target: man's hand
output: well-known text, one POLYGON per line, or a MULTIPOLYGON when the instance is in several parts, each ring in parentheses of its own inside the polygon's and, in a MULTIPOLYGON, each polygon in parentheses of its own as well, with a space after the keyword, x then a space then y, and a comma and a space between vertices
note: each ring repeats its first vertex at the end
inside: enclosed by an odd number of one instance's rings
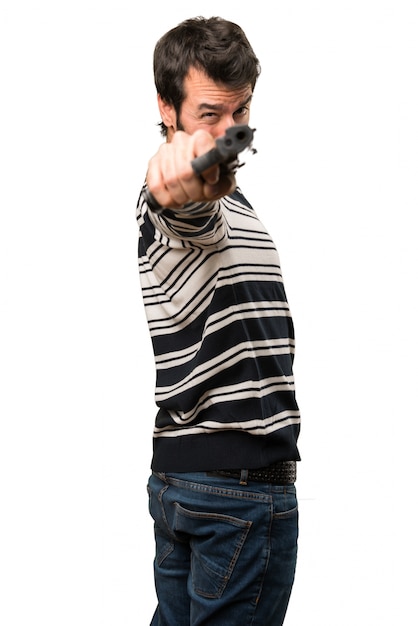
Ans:
POLYGON ((190 202, 209 202, 220 198, 232 192, 236 186, 235 173, 225 171, 217 165, 213 165, 199 175, 195 173, 191 164, 194 158, 203 155, 215 147, 216 143, 214 138, 207 132, 203 130, 198 130, 192 136, 182 131, 177 131, 170 142, 162 144, 157 153, 150 159, 146 180, 148 188, 154 198, 162 207, 174 209, 178 209, 190 202))

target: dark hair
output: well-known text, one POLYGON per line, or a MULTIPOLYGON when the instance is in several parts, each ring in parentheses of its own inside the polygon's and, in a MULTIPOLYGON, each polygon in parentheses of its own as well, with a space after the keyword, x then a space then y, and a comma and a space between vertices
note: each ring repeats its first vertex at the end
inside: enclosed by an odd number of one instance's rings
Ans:
MULTIPOLYGON (((218 17, 196 17, 184 21, 169 31, 158 40, 154 52, 154 80, 157 91, 164 101, 174 106, 177 116, 179 116, 184 96, 184 80, 191 66, 202 71, 212 80, 234 89, 250 84, 254 88, 261 70, 259 62, 244 32, 237 24, 218 17)), ((168 133, 165 124, 161 122, 161 132, 164 136, 168 133)))

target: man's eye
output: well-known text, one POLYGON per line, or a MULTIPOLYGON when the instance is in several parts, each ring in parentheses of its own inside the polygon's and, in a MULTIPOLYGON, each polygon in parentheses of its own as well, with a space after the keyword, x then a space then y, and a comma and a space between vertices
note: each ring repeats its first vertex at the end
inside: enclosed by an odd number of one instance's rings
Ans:
POLYGON ((219 119, 219 115, 213 112, 207 112, 202 114, 200 119, 205 123, 209 125, 213 125, 217 123, 219 119))

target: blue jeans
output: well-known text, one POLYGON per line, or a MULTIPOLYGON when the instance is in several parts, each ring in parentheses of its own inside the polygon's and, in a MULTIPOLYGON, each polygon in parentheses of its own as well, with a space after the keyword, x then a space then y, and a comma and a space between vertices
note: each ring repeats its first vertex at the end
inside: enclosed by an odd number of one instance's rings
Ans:
POLYGON ((203 472, 189 473, 151 474, 148 485, 150 513, 154 520, 156 551, 154 570, 158 605, 150 626, 279 626, 283 624, 294 580, 297 552, 298 530, 298 513, 295 485, 282 486, 253 482, 241 486, 238 479, 213 476, 203 472))

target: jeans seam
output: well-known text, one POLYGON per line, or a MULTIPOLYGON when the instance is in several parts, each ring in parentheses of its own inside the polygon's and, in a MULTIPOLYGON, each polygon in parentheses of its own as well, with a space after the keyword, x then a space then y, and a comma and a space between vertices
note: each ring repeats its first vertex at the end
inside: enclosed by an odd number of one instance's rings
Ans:
POLYGON ((172 485, 178 488, 182 488, 198 492, 205 493, 227 497, 242 499, 246 499, 252 501, 261 501, 265 503, 272 501, 272 495, 268 493, 251 492, 236 488, 223 487, 219 487, 196 483, 189 481, 184 481, 180 479, 165 476, 164 480, 168 485, 172 485))
POLYGON ((263 573, 260 577, 260 582, 258 592, 255 598, 253 605, 253 612, 252 617, 250 622, 250 626, 255 623, 257 609, 259 601, 262 595, 263 586, 268 569, 270 559, 271 555, 271 538, 272 528, 274 517, 274 504, 271 500, 270 507, 270 518, 267 537, 266 555, 263 573))

